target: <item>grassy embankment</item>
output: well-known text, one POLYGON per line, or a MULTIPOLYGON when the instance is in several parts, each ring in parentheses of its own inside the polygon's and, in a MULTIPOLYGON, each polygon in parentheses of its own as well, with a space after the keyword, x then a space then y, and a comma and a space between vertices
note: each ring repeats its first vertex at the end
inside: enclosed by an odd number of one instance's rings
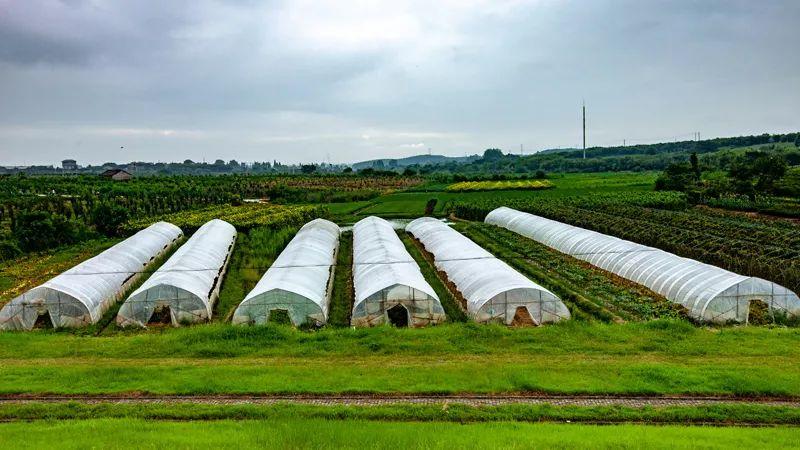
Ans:
POLYGON ((340 234, 340 239, 331 297, 329 309, 328 325, 334 327, 346 327, 350 325, 354 295, 354 290, 352 280, 352 251, 353 239, 352 232, 348 231, 340 234))
POLYGON ((239 449, 247 447, 275 448, 516 448, 532 446, 570 448, 589 446, 596 448, 661 448, 694 447, 733 448, 777 447, 786 448, 797 446, 797 429, 790 427, 764 428, 731 428, 625 425, 604 426, 567 424, 526 424, 506 422, 463 424, 443 422, 419 423, 361 421, 333 421, 318 419, 287 419, 271 421, 152 422, 136 419, 100 419, 96 420, 55 422, 8 423, 0 425, 0 444, 16 448, 70 448, 135 446, 174 448, 224 448, 239 449))
POLYGON ((97 338, 47 331, 0 334, 0 393, 92 393, 137 392, 194 394, 225 393, 317 393, 362 392, 448 393, 469 392, 489 393, 522 392, 617 394, 679 394, 800 396, 800 329, 752 327, 713 329, 698 328, 684 321, 631 322, 619 325, 571 321, 559 325, 523 329, 471 324, 453 324, 423 329, 395 329, 388 327, 369 329, 330 328, 308 333, 281 326, 245 327, 217 324, 97 338))

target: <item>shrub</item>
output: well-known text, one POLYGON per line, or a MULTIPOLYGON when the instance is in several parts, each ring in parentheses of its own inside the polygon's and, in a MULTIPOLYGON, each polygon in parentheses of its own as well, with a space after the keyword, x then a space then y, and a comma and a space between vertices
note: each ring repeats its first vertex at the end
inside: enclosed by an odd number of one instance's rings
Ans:
POLYGON ((19 214, 16 219, 13 233, 19 244, 19 248, 25 251, 38 251, 84 240, 91 234, 83 223, 68 220, 65 216, 44 211, 27 211, 19 214))
POLYGON ((93 210, 91 216, 91 221, 97 231, 107 236, 119 236, 122 225, 128 221, 129 217, 129 213, 127 209, 119 205, 103 203, 96 206, 93 210))

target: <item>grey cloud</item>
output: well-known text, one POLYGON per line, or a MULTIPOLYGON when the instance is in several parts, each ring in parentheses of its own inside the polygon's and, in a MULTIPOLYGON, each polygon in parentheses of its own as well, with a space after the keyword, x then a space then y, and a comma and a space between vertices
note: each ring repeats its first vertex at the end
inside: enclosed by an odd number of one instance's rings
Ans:
POLYGON ((106 160, 105 149, 124 146, 132 153, 114 158, 159 159, 207 158, 322 160, 330 152, 334 160, 413 154, 422 143, 440 153, 461 154, 496 145, 513 151, 523 142, 528 149, 572 145, 579 143, 578 106, 584 97, 590 110, 590 144, 613 144, 624 139, 645 139, 701 131, 705 136, 788 131, 797 127, 796 105, 800 102, 800 61, 793 54, 800 37, 800 3, 792 1, 535 1, 506 7, 497 1, 453 2, 451 12, 439 4, 387 2, 377 8, 340 2, 325 10, 325 2, 103 1, 85 2, 5 2, 0 19, 0 165, 56 161, 67 152, 83 161, 106 160))

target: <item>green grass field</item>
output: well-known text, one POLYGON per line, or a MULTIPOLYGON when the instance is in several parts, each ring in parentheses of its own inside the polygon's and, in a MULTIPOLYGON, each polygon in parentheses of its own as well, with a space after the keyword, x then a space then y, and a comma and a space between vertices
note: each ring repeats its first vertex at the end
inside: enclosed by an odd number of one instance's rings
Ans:
POLYGON ((220 324, 99 337, 87 337, 52 331, 0 334, 0 393, 92 393, 137 392, 195 394, 222 393, 291 393, 402 392, 410 393, 515 392, 642 394, 694 394, 800 396, 800 329, 749 327, 717 329, 698 328, 683 321, 655 321, 622 325, 572 322, 551 326, 523 329, 471 324, 453 324, 423 329, 396 329, 388 327, 369 329, 325 329, 314 332, 297 331, 285 326, 242 327, 220 324))
POLYGON ((341 223, 351 223, 370 215, 375 215, 386 218, 414 218, 424 215, 426 203, 431 199, 438 200, 433 215, 442 216, 446 213, 448 203, 452 201, 465 201, 501 198, 507 199, 520 198, 540 198, 544 199, 585 194, 631 191, 651 191, 657 175, 655 172, 638 172, 636 173, 606 173, 554 175, 549 181, 555 186, 551 189, 537 190, 506 190, 475 192, 446 192, 448 184, 432 183, 415 187, 405 192, 399 192, 378 197, 370 201, 349 203, 331 203, 326 205, 335 220, 341 223))
POLYGON ((417 423, 361 421, 334 421, 318 419, 292 419, 261 421, 163 422, 134 419, 97 419, 77 421, 0 423, 0 444, 7 448, 84 448, 89 447, 116 448, 144 447, 161 448, 383 448, 515 448, 546 447, 569 448, 581 447, 602 448, 745 448, 768 447, 792 448, 798 446, 797 429, 789 427, 763 428, 729 428, 628 425, 603 426, 568 424, 535 424, 502 422, 463 424, 444 422, 417 423))

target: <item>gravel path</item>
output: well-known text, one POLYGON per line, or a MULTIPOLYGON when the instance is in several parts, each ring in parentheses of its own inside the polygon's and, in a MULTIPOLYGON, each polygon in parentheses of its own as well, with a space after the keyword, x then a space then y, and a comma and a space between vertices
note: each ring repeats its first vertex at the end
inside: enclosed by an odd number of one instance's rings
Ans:
POLYGON ((202 396, 145 395, 118 396, 114 395, 83 396, 79 395, 47 395, 41 396, 7 395, 0 397, 0 404, 7 403, 53 402, 110 403, 158 404, 169 403, 226 404, 232 405, 288 403, 327 406, 349 405, 356 406, 375 406, 397 404, 439 405, 446 404, 462 404, 470 406, 498 406, 516 404, 549 404, 559 406, 623 406, 630 407, 705 406, 719 404, 756 404, 768 406, 800 407, 800 399, 742 398, 710 397, 634 397, 608 396, 563 396, 487 395, 422 396, 414 395, 321 395, 317 396, 297 395, 281 395, 259 396, 236 395, 202 396))

